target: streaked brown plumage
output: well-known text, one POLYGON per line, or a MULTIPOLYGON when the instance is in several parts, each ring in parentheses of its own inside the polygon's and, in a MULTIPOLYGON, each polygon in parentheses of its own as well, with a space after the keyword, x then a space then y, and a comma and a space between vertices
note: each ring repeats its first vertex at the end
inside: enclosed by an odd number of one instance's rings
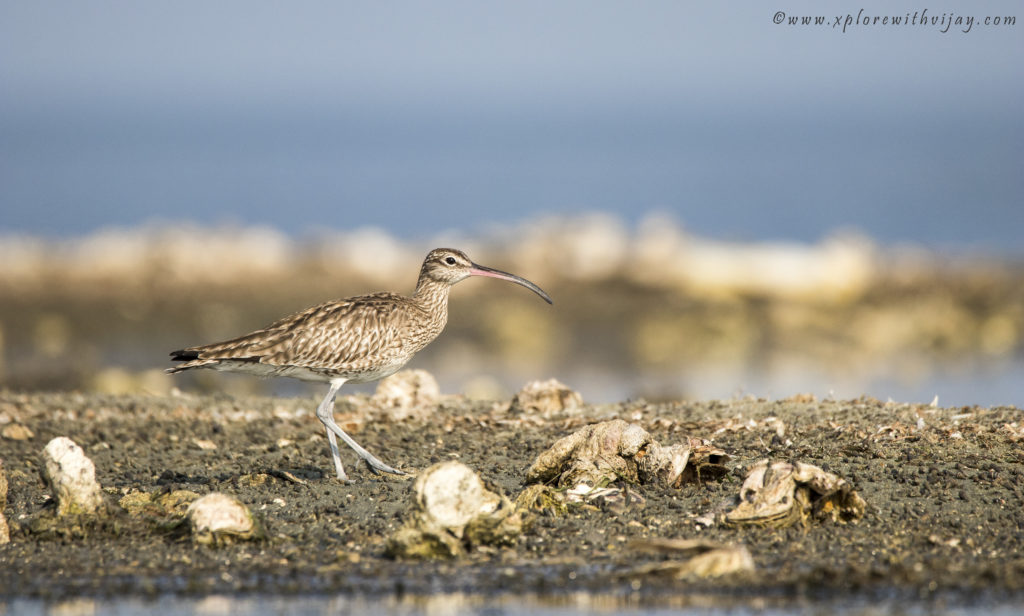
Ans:
POLYGON ((446 325, 448 297, 451 286, 470 276, 488 276, 517 283, 534 291, 550 304, 551 298, 533 283, 514 275, 475 264, 461 251, 443 248, 431 251, 424 260, 413 296, 380 293, 327 302, 279 320, 260 330, 223 342, 191 347, 171 353, 172 360, 184 362, 166 371, 172 373, 198 368, 247 373, 263 376, 285 376, 310 381, 330 382, 330 390, 318 407, 317 415, 326 428, 338 477, 347 480, 334 437, 340 437, 364 459, 375 472, 403 473, 385 464, 360 446, 337 426, 333 419, 333 404, 338 389, 346 382, 361 383, 373 381, 393 374, 440 334, 446 325))

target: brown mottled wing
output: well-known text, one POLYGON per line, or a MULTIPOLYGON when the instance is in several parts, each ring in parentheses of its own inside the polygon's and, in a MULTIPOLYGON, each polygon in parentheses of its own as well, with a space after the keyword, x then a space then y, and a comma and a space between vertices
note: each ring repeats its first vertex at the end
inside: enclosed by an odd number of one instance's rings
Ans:
POLYGON ((365 370, 375 362, 392 360, 403 356, 404 352, 401 334, 404 297, 384 293, 325 303, 281 319, 262 329, 228 341, 193 347, 174 353, 176 359, 189 360, 171 370, 177 371, 212 364, 222 360, 249 361, 275 366, 301 366, 343 372, 365 370))
POLYGON ((403 323, 403 302, 395 301, 396 296, 382 294, 362 297, 358 300, 322 305, 308 311, 289 328, 289 336, 265 347, 262 362, 273 365, 323 368, 343 372, 357 372, 370 370, 383 363, 389 363, 403 357, 407 359, 402 337, 403 323))

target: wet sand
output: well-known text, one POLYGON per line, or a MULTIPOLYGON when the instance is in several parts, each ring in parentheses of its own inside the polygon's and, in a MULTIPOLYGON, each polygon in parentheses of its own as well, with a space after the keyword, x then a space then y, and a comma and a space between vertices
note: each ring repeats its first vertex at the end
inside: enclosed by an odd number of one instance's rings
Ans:
POLYGON ((394 560, 385 554, 386 539, 401 525, 410 506, 411 478, 374 475, 347 451, 342 455, 356 483, 346 485, 334 479, 327 441, 314 414, 314 398, 235 398, 224 396, 109 396, 74 394, 24 394, 0 392, 0 455, 9 485, 5 515, 11 526, 11 543, 0 546, 0 599, 26 598, 200 596, 212 593, 339 594, 387 598, 454 593, 559 598, 581 593, 656 604, 703 596, 710 603, 872 600, 972 602, 1024 600, 1024 412, 1014 408, 938 408, 865 399, 841 401, 797 397, 780 401, 747 399, 649 404, 643 401, 584 407, 582 412, 547 418, 510 412, 508 401, 482 402, 447 396, 428 420, 375 421, 365 397, 340 398, 336 413, 340 424, 385 461, 411 472, 454 458, 468 465, 512 499, 523 490, 526 467, 556 440, 589 423, 614 417, 639 424, 666 446, 690 436, 709 439, 731 456, 725 478, 677 489, 655 485, 634 486, 646 502, 622 508, 573 508, 565 516, 534 515, 516 546, 479 549, 459 560, 432 562, 394 560), (866 517, 855 523, 819 522, 783 529, 707 527, 699 521, 733 506, 748 466, 765 458, 813 463, 850 481, 868 505, 866 517), (266 539, 215 546, 200 545, 169 529, 173 516, 127 513, 116 504, 125 494, 168 491, 226 492, 245 502, 264 523, 266 539), (82 446, 95 464, 112 513, 100 519, 44 529, 35 523, 53 505, 40 476, 40 455, 48 440, 66 435, 82 446), (756 571, 710 579, 676 579, 642 571, 663 557, 634 550, 631 541, 648 538, 698 538, 746 545, 753 557, 756 571))

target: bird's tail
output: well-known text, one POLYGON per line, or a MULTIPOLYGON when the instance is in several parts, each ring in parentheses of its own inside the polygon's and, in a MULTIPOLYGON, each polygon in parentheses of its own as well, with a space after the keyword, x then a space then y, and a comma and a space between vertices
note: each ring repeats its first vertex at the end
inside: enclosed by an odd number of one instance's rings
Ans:
POLYGON ((205 360, 199 359, 199 350, 184 349, 174 351, 170 353, 171 360, 176 361, 185 362, 185 363, 166 369, 165 372, 169 374, 174 374, 215 362, 216 360, 205 360))

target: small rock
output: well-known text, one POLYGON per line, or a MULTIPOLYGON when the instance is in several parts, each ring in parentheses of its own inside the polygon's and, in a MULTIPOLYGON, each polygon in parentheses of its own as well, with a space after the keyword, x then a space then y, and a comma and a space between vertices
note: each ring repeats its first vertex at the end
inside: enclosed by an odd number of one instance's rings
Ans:
POLYGON ((77 514, 93 514, 103 503, 101 488, 95 477, 95 466, 81 448, 67 437, 57 437, 50 441, 44 449, 43 456, 45 479, 57 501, 58 515, 77 514))
POLYGON ((514 543, 522 528, 521 515, 507 498, 486 488, 479 475, 462 463, 451 461, 434 465, 421 473, 413 487, 415 498, 412 514, 406 523, 388 541, 388 553, 395 557, 428 558, 449 558, 465 555, 467 547, 479 545, 508 545, 514 543))
POLYGON ((195 500, 188 508, 186 514, 195 542, 202 544, 217 544, 229 542, 233 539, 247 540, 262 537, 262 531, 247 507, 235 498, 225 494, 215 492, 195 500))
POLYGON ((476 516, 493 512, 497 509, 500 503, 500 496, 486 489, 479 475, 466 465, 459 462, 449 461, 432 466, 419 476, 414 486, 417 504, 423 512, 439 525, 459 536, 467 523, 476 516))
POLYGON ((1013 422, 1002 425, 1001 431, 1007 434, 1009 439, 1013 442, 1017 442, 1024 441, 1024 423, 1013 422))
POLYGON ((544 381, 533 381, 526 384, 513 398, 510 409, 513 413, 530 414, 535 414, 548 418, 562 414, 568 414, 582 410, 583 400, 581 395, 555 379, 544 381))
POLYGON ((272 480, 271 474, 263 473, 253 473, 239 476, 235 481, 236 485, 243 487, 259 487, 265 485, 272 480))
POLYGON ((28 440, 34 437, 32 430, 27 427, 20 424, 16 424, 12 423, 5 426, 0 432, 0 436, 8 440, 23 441, 28 440))
POLYGON ((829 518, 835 521, 854 521, 863 517, 867 504, 845 480, 816 466, 799 462, 774 462, 764 459, 751 466, 740 490, 740 504, 722 517, 723 524, 734 526, 750 525, 780 528, 799 522, 806 525, 808 518, 829 518))
POLYGON ((796 404, 811 404, 817 402, 817 397, 812 393, 798 393, 787 398, 781 401, 796 404))
POLYGON ((217 449, 217 445, 213 441, 202 439, 194 438, 192 442, 197 447, 202 450, 213 450, 217 449))
POLYGON ((370 399, 371 404, 385 413, 388 418, 394 421, 402 421, 408 419, 425 419, 431 416, 438 406, 440 399, 440 388, 435 378, 428 372, 419 369, 401 371, 380 381, 374 394, 370 399))

